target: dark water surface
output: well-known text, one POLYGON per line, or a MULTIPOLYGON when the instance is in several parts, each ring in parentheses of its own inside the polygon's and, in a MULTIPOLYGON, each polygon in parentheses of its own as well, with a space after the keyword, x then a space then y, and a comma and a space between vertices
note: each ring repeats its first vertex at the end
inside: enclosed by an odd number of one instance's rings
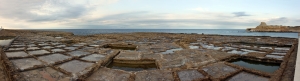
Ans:
POLYGON ((207 34, 211 34, 228 35, 246 36, 263 36, 280 37, 297 38, 298 38, 298 34, 296 33, 291 33, 285 32, 281 33, 275 32, 249 32, 244 29, 38 29, 36 30, 59 31, 71 32, 74 33, 76 35, 86 35, 97 34, 114 33, 124 33, 141 32, 156 32, 173 33, 192 33, 203 34, 201 33, 207 34))
POLYGON ((157 69, 157 67, 155 63, 151 64, 130 64, 116 63, 113 62, 111 63, 106 67, 114 69, 119 69, 127 71, 136 71, 149 70, 153 70, 157 69))
POLYGON ((241 59, 237 59, 229 62, 246 68, 255 69, 260 71, 272 73, 276 71, 280 66, 280 64, 278 63, 268 63, 256 61, 246 60, 241 59))

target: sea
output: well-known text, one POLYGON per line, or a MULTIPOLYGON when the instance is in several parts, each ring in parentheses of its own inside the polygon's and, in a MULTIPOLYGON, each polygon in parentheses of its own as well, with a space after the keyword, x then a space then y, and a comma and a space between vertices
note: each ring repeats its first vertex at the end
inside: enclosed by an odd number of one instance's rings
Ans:
POLYGON ((172 33, 178 33, 195 34, 211 34, 226 35, 243 36, 265 36, 278 37, 295 38, 299 38, 298 33, 286 32, 251 32, 247 31, 244 29, 36 29, 39 30, 54 31, 58 31, 71 32, 75 35, 88 35, 99 34, 116 33, 126 33, 143 32, 155 32, 172 33))

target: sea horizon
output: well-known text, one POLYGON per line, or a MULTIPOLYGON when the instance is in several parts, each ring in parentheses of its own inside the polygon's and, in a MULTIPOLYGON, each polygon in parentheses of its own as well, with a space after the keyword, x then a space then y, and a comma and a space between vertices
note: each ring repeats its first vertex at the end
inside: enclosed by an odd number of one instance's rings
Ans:
POLYGON ((296 38, 298 38, 298 33, 294 32, 250 32, 245 29, 20 29, 23 30, 35 30, 52 31, 58 31, 67 32, 71 32, 75 35, 88 35, 99 34, 116 33, 126 33, 143 32, 149 32, 166 33, 179 33, 196 34, 210 34, 225 35, 242 36, 262 36, 279 37, 296 38))

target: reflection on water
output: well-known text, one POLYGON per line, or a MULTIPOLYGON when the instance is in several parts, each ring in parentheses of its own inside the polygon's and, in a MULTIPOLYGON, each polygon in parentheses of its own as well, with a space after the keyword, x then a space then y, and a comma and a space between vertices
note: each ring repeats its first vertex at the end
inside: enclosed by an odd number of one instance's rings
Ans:
POLYGON ((0 46, 8 46, 13 39, 14 38, 16 37, 13 36, 0 36, 0 46))
POLYGON ((106 67, 114 69, 119 69, 127 71, 136 71, 149 70, 153 70, 157 69, 157 67, 155 63, 147 64, 131 64, 117 63, 111 62, 113 63, 111 63, 106 67))
POLYGON ((272 73, 277 70, 280 66, 280 64, 278 63, 267 63, 263 62, 255 61, 240 59, 235 59, 237 60, 233 60, 229 62, 246 68, 255 69, 260 71, 272 73))

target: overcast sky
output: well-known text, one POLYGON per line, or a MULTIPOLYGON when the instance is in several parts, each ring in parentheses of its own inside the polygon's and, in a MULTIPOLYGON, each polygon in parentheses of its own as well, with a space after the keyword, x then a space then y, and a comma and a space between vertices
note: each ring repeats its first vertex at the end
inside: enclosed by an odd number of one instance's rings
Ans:
POLYGON ((276 25, 300 26, 300 0, 0 0, 0 25, 8 29, 242 29, 252 27, 256 27, 261 21, 267 22, 267 24, 276 25))

